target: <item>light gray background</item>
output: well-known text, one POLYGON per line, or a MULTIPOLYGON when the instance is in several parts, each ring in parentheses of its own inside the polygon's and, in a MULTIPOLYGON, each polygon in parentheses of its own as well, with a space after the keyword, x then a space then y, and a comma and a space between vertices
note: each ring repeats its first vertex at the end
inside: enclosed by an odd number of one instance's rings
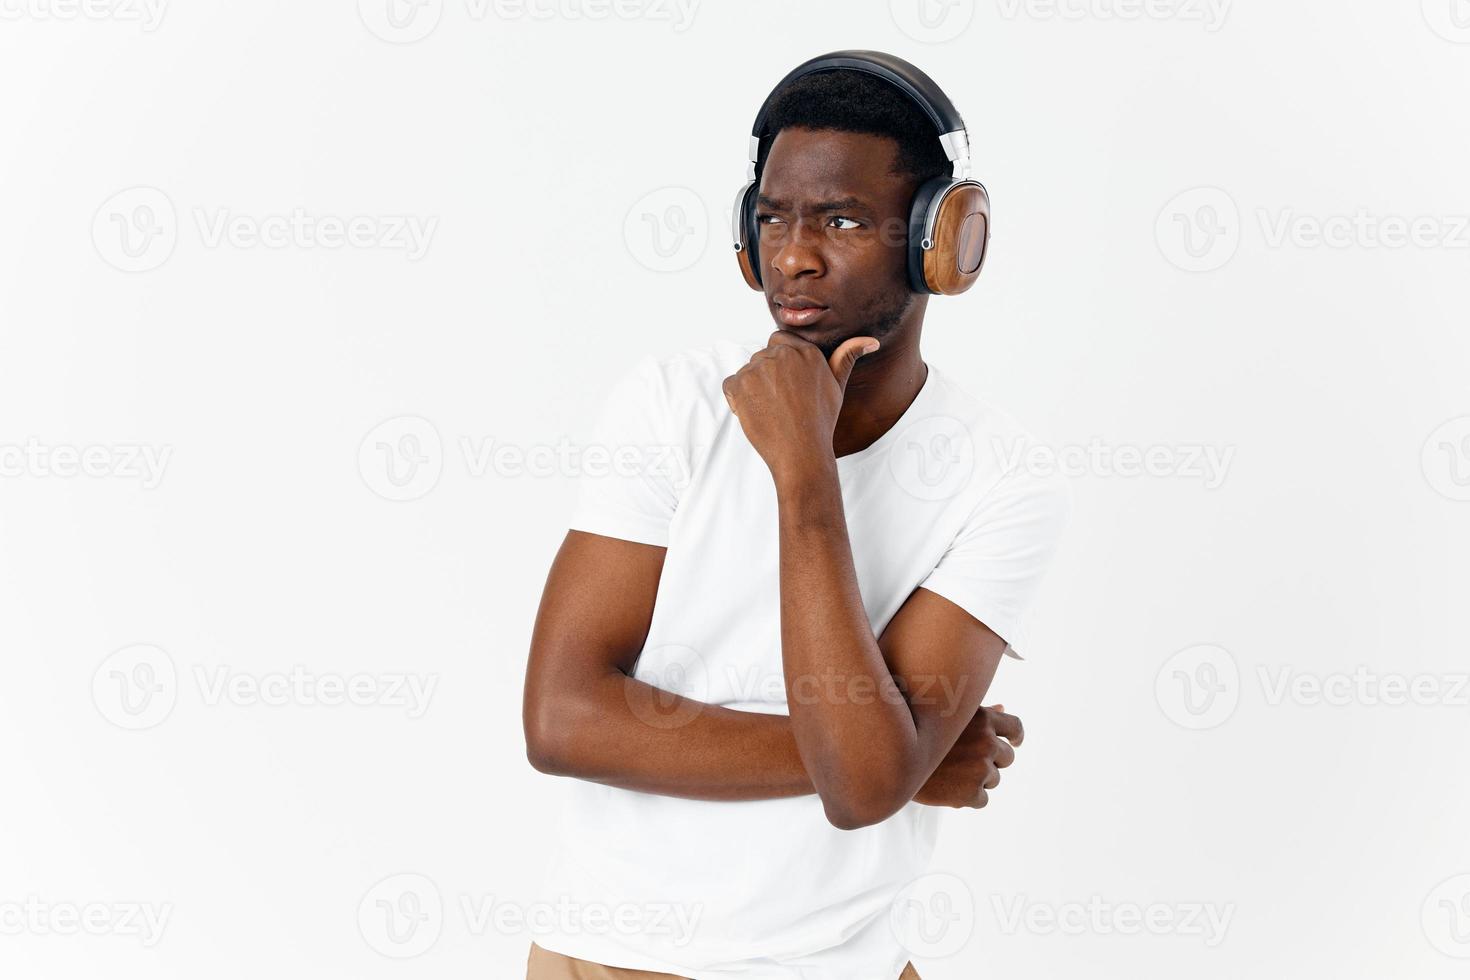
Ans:
POLYGON ((915 959, 925 977, 1463 977, 1470 944, 1470 798, 1463 770, 1470 715, 1464 597, 1470 589, 1470 401, 1467 336, 1470 7, 1464 0, 1299 2, 929 0, 592 5, 439 0, 318 4, 5 0, 0 14, 0 605, 4 800, 0 805, 0 973, 12 977, 519 977, 530 936, 525 915, 551 838, 559 785, 524 762, 519 698, 534 607, 573 499, 575 466, 524 470, 518 457, 583 439, 609 382, 638 357, 774 329, 729 256, 726 220, 758 101, 798 61, 837 47, 884 48, 929 70, 964 112, 996 211, 992 259, 972 294, 930 303, 925 358, 1014 414, 1074 470, 1075 514, 1027 663, 1005 662, 992 694, 1025 719, 1029 738, 988 810, 949 815, 925 898, 944 938, 915 959), (316 683, 360 684, 358 703, 325 704, 292 687, 267 703, 251 692, 296 670, 316 683), (295 210, 326 225, 269 247, 249 236, 295 210), (425 704, 393 689, 407 675, 432 686, 425 704), (161 933, 143 930, 128 908, 167 914, 161 933), (337 242, 331 225, 356 219, 357 243, 337 242), (1128 469, 1127 453, 1152 451, 1151 473, 1128 469))

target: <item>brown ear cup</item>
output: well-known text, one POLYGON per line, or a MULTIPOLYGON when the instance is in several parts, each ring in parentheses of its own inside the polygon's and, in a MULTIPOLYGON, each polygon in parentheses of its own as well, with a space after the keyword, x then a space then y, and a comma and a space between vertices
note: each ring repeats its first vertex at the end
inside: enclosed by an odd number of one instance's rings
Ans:
POLYGON ((743 278, 749 287, 757 291, 763 291, 763 286, 755 265, 759 262, 759 230, 754 220, 754 200, 758 193, 757 182, 751 181, 738 196, 734 216, 738 230, 736 255, 743 278))
POLYGON ((752 249, 747 246, 736 253, 741 272, 748 286, 757 291, 763 291, 763 286, 758 279, 752 266, 752 249))
POLYGON ((990 206, 987 191, 976 182, 966 181, 951 188, 938 203, 938 212, 934 225, 934 247, 922 252, 922 270, 925 284, 933 293, 953 295, 966 291, 978 277, 987 253, 990 228, 990 206))

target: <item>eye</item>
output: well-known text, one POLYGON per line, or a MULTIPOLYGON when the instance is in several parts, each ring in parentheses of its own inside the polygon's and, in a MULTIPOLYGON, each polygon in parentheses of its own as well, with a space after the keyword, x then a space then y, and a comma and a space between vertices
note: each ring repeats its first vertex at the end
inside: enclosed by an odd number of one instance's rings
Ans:
POLYGON ((850 227, 842 229, 840 230, 849 230, 852 228, 861 227, 861 223, 855 219, 842 216, 833 216, 832 221, 848 222, 850 227))
POLYGON ((756 222, 760 224, 771 223, 766 220, 770 218, 772 222, 781 220, 774 215, 767 213, 762 213, 756 215, 756 222))

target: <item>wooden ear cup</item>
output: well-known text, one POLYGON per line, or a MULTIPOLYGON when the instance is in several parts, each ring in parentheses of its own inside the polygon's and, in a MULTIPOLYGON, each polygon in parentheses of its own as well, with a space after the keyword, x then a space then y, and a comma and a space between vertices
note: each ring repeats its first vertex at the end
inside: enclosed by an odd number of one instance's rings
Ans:
POLYGON ((742 275, 749 287, 757 291, 763 291, 763 287, 754 269, 753 264, 757 259, 753 256, 752 247, 748 244, 737 253, 737 257, 742 275))
POLYGON ((750 182, 739 196, 735 206, 735 219, 738 225, 738 241, 740 245, 736 254, 742 276, 749 287, 757 291, 764 291, 758 270, 759 259, 759 230, 754 220, 754 199, 757 193, 755 182, 750 182))
MULTIPOLYGON (((966 291, 978 277, 986 256, 990 231, 990 208, 988 195, 983 186, 973 181, 964 181, 950 187, 937 204, 938 213, 934 222, 933 247, 921 252, 923 284, 933 293, 953 295, 966 291)), ((911 242, 911 247, 917 247, 919 242, 911 242)))

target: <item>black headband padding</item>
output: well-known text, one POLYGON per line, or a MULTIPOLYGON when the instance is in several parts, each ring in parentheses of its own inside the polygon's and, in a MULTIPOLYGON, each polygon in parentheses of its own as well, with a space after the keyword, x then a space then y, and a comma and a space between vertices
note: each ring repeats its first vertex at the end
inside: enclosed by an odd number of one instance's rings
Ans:
POLYGON ((789 72, 763 102, 752 128, 752 135, 759 138, 767 136, 765 129, 769 108, 774 98, 792 82, 803 76, 823 71, 842 69, 855 70, 881 78, 901 90, 921 108, 936 128, 937 135, 965 128, 963 120, 947 96, 931 78, 911 63, 885 52, 861 50, 841 50, 811 59, 789 72))

